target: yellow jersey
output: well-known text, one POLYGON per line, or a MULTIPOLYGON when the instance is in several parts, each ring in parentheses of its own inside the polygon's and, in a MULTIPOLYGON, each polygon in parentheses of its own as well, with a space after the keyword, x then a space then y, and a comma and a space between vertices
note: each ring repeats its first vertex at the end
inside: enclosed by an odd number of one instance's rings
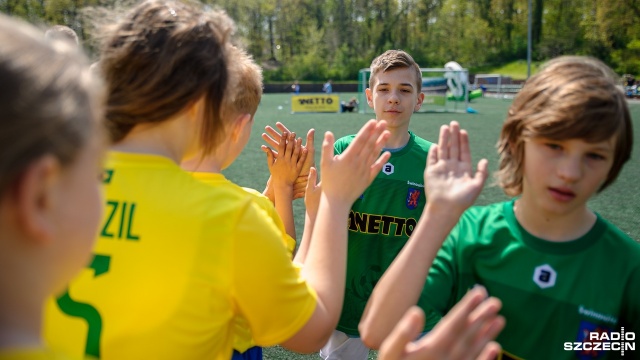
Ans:
MULTIPOLYGON (((197 179, 211 186, 218 186, 241 189, 247 192, 258 207, 265 212, 266 216, 270 218, 279 229, 284 243, 289 253, 291 258, 297 242, 287 234, 283 223, 274 206, 268 198, 254 189, 248 188, 240 188, 224 177, 224 175, 216 173, 195 172, 191 174, 197 179)), ((242 316, 236 318, 234 329, 235 336, 234 341, 233 348, 241 353, 256 345, 252 338, 251 331, 247 322, 242 316)), ((246 266, 253 266, 251 263, 246 266)))
MULTIPOLYGON (((72 360, 72 359, 63 354, 54 352, 50 349, 46 348, 41 348, 37 349, 8 349, 0 350, 0 360, 72 360)), ((80 358, 76 359, 79 360, 80 358)))
MULTIPOLYGON (((265 212, 267 216, 271 219, 281 232, 283 241, 292 258, 297 244, 295 239, 288 235, 282 220, 278 214, 271 200, 260 192, 251 188, 242 187, 242 189, 251 195, 252 199, 259 208, 265 212)), ((216 173, 198 172, 193 172, 192 174, 196 179, 213 186, 236 186, 236 185, 224 177, 224 175, 216 173)))
POLYGON ((222 186, 211 186, 197 180, 166 158, 152 155, 110 152, 105 168, 105 212, 92 260, 85 270, 69 284, 68 290, 47 302, 45 311, 44 336, 51 348, 75 356, 89 355, 104 359, 230 359, 236 318, 246 318, 256 345, 271 346, 289 339, 308 321, 316 306, 316 294, 299 275, 299 270, 292 263, 276 226, 254 203, 248 193, 230 182, 222 186))

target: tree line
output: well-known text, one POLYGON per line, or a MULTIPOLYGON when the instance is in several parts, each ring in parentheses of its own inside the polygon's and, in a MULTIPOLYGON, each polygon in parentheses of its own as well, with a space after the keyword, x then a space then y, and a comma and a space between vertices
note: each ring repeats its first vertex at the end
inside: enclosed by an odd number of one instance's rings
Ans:
MULTIPOLYGON (((266 81, 298 79, 303 81, 342 80, 356 80, 359 69, 368 67, 372 58, 388 48, 408 50, 422 67, 443 67, 446 62, 454 60, 471 69, 495 66, 520 59, 526 59, 527 41, 528 0, 231 0, 201 0, 209 5, 225 9, 237 23, 237 38, 264 67, 266 81)), ((570 54, 591 55, 604 61, 620 73, 640 74, 640 0, 532 0, 532 59, 542 61, 559 55, 570 54)), ((91 48, 90 17, 84 16, 86 7, 118 7, 122 2, 100 0, 0 0, 0 11, 45 24, 65 24, 75 29, 91 48)))

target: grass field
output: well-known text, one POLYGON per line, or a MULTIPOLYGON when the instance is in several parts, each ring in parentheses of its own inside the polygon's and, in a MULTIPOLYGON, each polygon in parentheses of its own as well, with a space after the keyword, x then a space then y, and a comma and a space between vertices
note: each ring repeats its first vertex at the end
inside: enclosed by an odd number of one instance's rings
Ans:
MULTIPOLYGON (((236 162, 224 172, 228 178, 240 185, 262 190, 268 177, 268 171, 264 154, 260 149, 262 142, 261 135, 266 125, 274 125, 278 120, 303 137, 310 128, 316 128, 316 158, 318 162, 320 143, 325 131, 332 131, 337 138, 354 133, 374 114, 335 113, 331 114, 290 114, 289 94, 269 94, 264 96, 257 114, 251 138, 246 149, 236 162)), ((412 117, 410 129, 418 135, 430 141, 436 141, 440 125, 456 120, 469 132, 473 157, 476 162, 481 158, 488 158, 491 172, 496 170, 498 157, 495 148, 501 125, 511 101, 499 99, 481 98, 474 99, 470 106, 479 112, 475 114, 445 113, 418 113, 412 117)), ((640 147, 636 142, 631 159, 627 164, 614 184, 591 200, 590 207, 615 224, 634 239, 640 242, 640 187, 636 181, 640 181, 640 147)), ((319 359, 318 355, 300 355, 289 352, 279 347, 265 349, 264 359, 290 360, 319 359)), ((477 200, 478 206, 508 199, 498 187, 488 184, 477 200)), ((304 206, 302 199, 294 201, 294 209, 298 239, 303 228, 304 206)), ((640 103, 631 103, 630 107, 634 124, 634 139, 640 139, 640 103)), ((347 100, 355 94, 345 93, 340 94, 341 100, 347 100)), ((370 359, 376 359, 375 352, 371 352, 370 359)))
MULTIPOLYGON (((469 71, 474 74, 478 74, 482 73, 487 74, 500 74, 504 76, 509 76, 515 80, 523 80, 527 78, 527 64, 526 60, 516 60, 509 63, 504 64, 498 67, 485 67, 473 68, 469 71)), ((531 63, 531 73, 536 74, 541 64, 538 60, 531 63)))

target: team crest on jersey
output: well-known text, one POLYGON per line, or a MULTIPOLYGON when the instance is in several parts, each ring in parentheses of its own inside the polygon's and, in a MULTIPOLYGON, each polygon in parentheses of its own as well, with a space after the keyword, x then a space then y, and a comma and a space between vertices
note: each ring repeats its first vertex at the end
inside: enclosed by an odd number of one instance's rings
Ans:
POLYGON ((607 351, 601 350, 599 346, 593 346, 593 340, 590 340, 589 334, 594 332, 600 334, 606 333, 610 333, 613 331, 611 328, 582 320, 580 324, 576 340, 577 343, 581 343, 590 342, 592 346, 586 346, 580 350, 575 350, 577 359, 584 360, 591 359, 589 360, 602 358, 606 353, 607 351), (598 350, 594 350, 594 348, 598 348, 598 350), (588 347, 588 350, 583 349, 588 347))
POLYGON ((394 165, 390 163, 387 163, 383 166, 382 171, 383 173, 387 175, 390 175, 394 173, 394 165))
POLYGON ((417 208, 418 206, 418 202, 421 192, 421 190, 413 188, 409 188, 408 191, 406 199, 406 205, 408 209, 412 210, 417 208))
POLYGON ((548 288, 554 286, 556 282, 557 273, 549 264, 545 264, 535 268, 533 277, 533 281, 542 289, 548 288))

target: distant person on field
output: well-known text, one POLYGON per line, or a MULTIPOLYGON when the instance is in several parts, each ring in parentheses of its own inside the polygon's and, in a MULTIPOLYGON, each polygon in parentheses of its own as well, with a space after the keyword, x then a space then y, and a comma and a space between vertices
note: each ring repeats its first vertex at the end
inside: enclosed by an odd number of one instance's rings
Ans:
POLYGON ((330 78, 323 86, 322 90, 327 94, 331 94, 332 92, 332 81, 330 78))
MULTIPOLYGON (((497 339, 503 349, 502 359, 548 359, 619 358, 620 351, 603 349, 613 345, 604 338, 615 338, 614 332, 640 333, 640 245, 602 217, 588 208, 588 201, 613 183, 631 155, 633 140, 631 116, 623 93, 618 86, 618 78, 608 66, 595 58, 568 56, 551 60, 526 82, 509 109, 498 143, 500 162, 496 178, 503 190, 515 199, 486 206, 468 207, 474 198, 465 195, 465 175, 447 183, 445 175, 455 173, 446 167, 431 166, 437 158, 451 164, 464 163, 459 169, 469 169, 470 151, 446 151, 439 145, 438 155, 431 156, 425 178, 429 202, 410 240, 377 285, 371 297, 361 324, 364 341, 377 348, 407 310, 421 299, 427 299, 425 310, 446 314, 469 289, 479 284, 502 301, 501 315, 506 318, 506 326, 497 339)), ((627 349, 623 358, 640 359, 640 352, 627 349)), ((454 134, 450 141, 460 142, 454 134)), ((468 148, 466 133, 462 139, 468 148)))
POLYGON ((79 44, 79 39, 76 32, 68 26, 60 25, 54 25, 48 29, 45 33, 45 38, 51 40, 60 40, 67 41, 78 46, 79 44))
POLYGON ((300 93, 300 86, 298 80, 295 80, 293 84, 291 86, 291 91, 296 95, 300 93))
MULTIPOLYGON (((64 353, 50 348, 42 338, 42 309, 46 298, 55 293, 64 293, 68 281, 88 264, 102 214, 103 203, 98 175, 105 144, 105 136, 102 122, 104 106, 102 84, 92 76, 87 59, 76 46, 45 40, 43 33, 25 22, 0 14, 0 130, 0 359, 67 359, 64 353)), ((60 302, 69 305, 68 299, 64 298, 60 302)))
POLYGON ((358 104, 359 106, 358 100, 354 97, 353 97, 348 101, 350 102, 341 101, 341 112, 353 112, 358 109, 358 104))

